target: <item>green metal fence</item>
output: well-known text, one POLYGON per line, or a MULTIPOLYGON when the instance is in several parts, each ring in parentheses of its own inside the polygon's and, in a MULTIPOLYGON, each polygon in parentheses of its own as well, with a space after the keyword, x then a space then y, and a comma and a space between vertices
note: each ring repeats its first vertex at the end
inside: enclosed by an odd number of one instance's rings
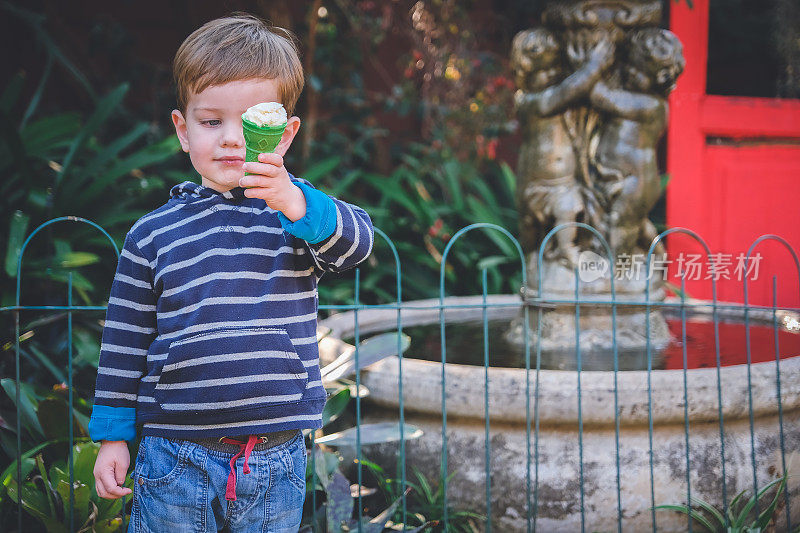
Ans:
MULTIPOLYGON (((557 299, 530 295, 518 304, 493 303, 487 292, 487 269, 482 269, 481 303, 470 305, 480 310, 484 372, 484 393, 485 432, 483 455, 485 466, 485 507, 486 521, 479 526, 487 531, 504 530, 493 519, 493 496, 499 491, 521 491, 522 487, 493 487, 491 470, 489 368, 492 361, 492 340, 489 333, 489 314, 493 308, 514 305, 520 306, 523 327, 525 386, 525 431, 525 530, 535 532, 540 522, 540 506, 547 495, 540 494, 540 377, 542 373, 542 316, 555 306, 570 306, 574 309, 577 398, 578 490, 573 496, 580 513, 580 532, 595 525, 587 522, 583 406, 582 393, 583 357, 580 338, 582 307, 606 307, 610 311, 612 330, 614 418, 615 494, 606 496, 616 509, 616 528, 622 532, 627 507, 622 491, 620 448, 621 427, 627 420, 620 410, 618 392, 619 360, 617 341, 617 317, 620 306, 635 306, 645 309, 646 321, 647 390, 649 454, 649 472, 641 472, 649 487, 650 529, 658 530, 656 506, 667 502, 655 500, 656 476, 654 470, 654 420, 651 376, 654 372, 649 313, 654 309, 667 309, 680 315, 683 369, 683 405, 685 496, 675 494, 672 501, 693 502, 690 449, 690 397, 687 376, 687 317, 693 312, 710 308, 713 325, 720 454, 719 492, 723 510, 732 506, 731 487, 727 486, 730 475, 726 470, 725 427, 721 370, 720 313, 741 312, 746 337, 747 413, 749 421, 752 494, 757 494, 767 480, 759 479, 758 468, 766 458, 757 456, 757 438, 751 369, 754 364, 751 360, 751 323, 754 315, 768 316, 774 336, 775 379, 773 400, 777 407, 780 463, 774 470, 774 476, 788 476, 787 454, 800 452, 800 442, 796 434, 787 435, 784 426, 784 400, 786 383, 781 383, 781 362, 798 353, 779 354, 779 332, 788 330, 778 319, 779 312, 785 317, 800 316, 800 307, 777 307, 778 283, 772 278, 773 306, 748 305, 748 283, 746 274, 742 286, 745 305, 717 302, 716 278, 711 278, 712 300, 705 302, 686 301, 684 279, 681 283, 680 299, 676 301, 651 301, 648 282, 644 301, 617 300, 612 274, 610 299, 587 299, 581 297, 578 270, 574 272, 574 297, 557 299), (536 342, 531 343, 531 314, 536 316, 536 342)), ((48 225, 63 222, 89 223, 107 237, 118 258, 119 251, 108 233, 93 222, 76 217, 61 217, 41 225, 29 235, 22 246, 17 267, 16 305, 0 308, 3 318, 13 315, 15 322, 17 481, 22 477, 22 455, 31 450, 22 450, 20 419, 20 332, 20 311, 67 312, 69 414, 73 408, 72 383, 72 313, 106 310, 105 306, 73 306, 71 274, 67 283, 67 306, 21 305, 20 291, 24 252, 30 241, 48 225)), ((510 232, 496 225, 480 223, 460 229, 448 243, 442 255, 438 305, 441 378, 441 456, 439 481, 448 502, 448 434, 446 311, 465 307, 459 303, 450 303, 446 297, 445 266, 453 245, 468 246, 461 238, 474 231, 499 232, 512 242, 519 255, 523 286, 527 286, 526 262, 521 246, 510 232)), ((321 304, 320 310, 352 314, 355 367, 359 369, 360 315, 373 310, 396 311, 396 330, 402 334, 404 327, 403 312, 415 309, 415 302, 403 302, 401 261, 395 246, 386 234, 375 229, 384 242, 375 246, 388 246, 395 261, 396 301, 377 305, 360 303, 360 270, 355 271, 355 300, 345 305, 321 304)), ((406 423, 403 384, 403 351, 399 334, 397 340, 398 365, 399 475, 403 488, 407 484, 406 423)), ((697 241, 705 251, 711 265, 715 260, 701 237, 687 229, 673 228, 658 236, 646 255, 645 268, 649 272, 656 244, 672 233, 681 233, 697 241)), ((800 280, 800 263, 794 250, 783 238, 765 234, 752 244, 746 255, 745 267, 760 243, 766 240, 778 242, 789 252, 800 280)), ((544 249, 555 233, 568 226, 575 225, 595 235, 603 244, 609 261, 613 265, 613 254, 598 230, 582 223, 557 226, 548 234, 540 248, 544 249)), ((783 522, 788 530, 792 530, 790 491, 788 485, 782 494, 783 522)), ((74 521, 74 491, 70 482, 69 499, 69 531, 78 530, 74 521)), ((363 423, 361 394, 355 394, 355 413, 358 428, 363 423)), ((737 517, 724 511, 718 518, 727 529, 737 517)), ((756 498, 751 507, 751 516, 769 510, 756 498)), ((356 457, 362 459, 361 431, 356 431, 356 457)), ((538 257, 538 287, 542 286, 543 256, 538 257)), ((362 521, 362 496, 359 490, 357 498, 358 524, 362 521)), ((358 487, 362 486, 362 463, 359 459, 356 466, 358 487)), ((449 529, 448 505, 444 505, 442 527, 449 529)), ((406 523, 408 512, 405 494, 402 499, 402 521, 406 523)), ((699 525, 687 514, 686 527, 690 532, 699 525)), ((74 442, 73 416, 69 416, 69 443, 74 442)), ((17 528, 22 529, 22 506, 18 503, 17 528)), ((72 457, 69 453, 69 480, 74 480, 72 457)), ((361 372, 355 372, 356 390, 361 387, 361 372)), ((312 491, 313 510, 317 508, 318 494, 312 491)), ((797 412, 798 402, 793 402, 789 409, 797 412)), ((313 452, 309 460, 316 474, 313 452)), ((797 390, 794 383, 789 383, 790 393, 797 390)), ((800 327, 796 319, 789 329, 800 327)), ((309 437, 315 447, 313 432, 309 437)))

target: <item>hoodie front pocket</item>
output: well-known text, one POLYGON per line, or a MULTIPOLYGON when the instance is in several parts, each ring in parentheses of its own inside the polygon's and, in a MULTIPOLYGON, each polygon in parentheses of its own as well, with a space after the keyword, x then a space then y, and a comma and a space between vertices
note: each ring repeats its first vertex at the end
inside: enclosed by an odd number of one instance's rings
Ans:
POLYGON ((213 331, 174 341, 171 345, 154 392, 155 399, 164 411, 192 413, 215 411, 219 412, 236 411, 301 400, 308 380, 306 369, 297 355, 286 331, 279 328, 232 328, 213 331))

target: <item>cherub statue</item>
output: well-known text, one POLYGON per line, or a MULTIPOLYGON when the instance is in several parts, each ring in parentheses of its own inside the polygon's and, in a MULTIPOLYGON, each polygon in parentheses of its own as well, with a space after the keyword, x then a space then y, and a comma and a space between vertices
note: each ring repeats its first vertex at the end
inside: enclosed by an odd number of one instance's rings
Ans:
MULTIPOLYGON (((553 32, 544 28, 521 31, 512 42, 511 62, 519 89, 515 96, 516 109, 522 125, 524 142, 521 148, 518 166, 518 195, 521 215, 520 232, 523 249, 530 250, 537 248, 546 233, 556 225, 583 219, 586 209, 575 150, 563 114, 581 99, 587 99, 593 87, 614 60, 613 45, 608 39, 602 39, 587 50, 579 50, 572 46, 567 46, 567 55, 570 63, 580 65, 568 77, 562 55, 562 48, 553 32)), ((559 258, 571 268, 577 265, 579 251, 576 241, 578 228, 570 227, 559 231, 555 236, 558 245, 554 253, 548 252, 547 258, 559 258)))
MULTIPOLYGON (((659 28, 644 28, 631 33, 628 40, 627 55, 622 67, 622 88, 611 88, 602 80, 597 82, 591 92, 591 104, 605 116, 601 123, 595 159, 595 168, 598 175, 595 184, 607 214, 609 245, 618 252, 633 253, 635 246, 643 244, 645 251, 658 232, 646 216, 662 194, 657 163, 656 144, 666 128, 668 111, 666 97, 674 88, 676 80, 685 66, 681 43, 673 33, 659 28)), ((663 253, 663 246, 656 253, 663 253)))

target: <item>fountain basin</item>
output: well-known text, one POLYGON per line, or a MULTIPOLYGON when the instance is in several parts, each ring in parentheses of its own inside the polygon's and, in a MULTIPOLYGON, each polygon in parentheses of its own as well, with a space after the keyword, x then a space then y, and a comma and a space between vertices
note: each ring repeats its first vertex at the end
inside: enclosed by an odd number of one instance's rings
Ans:
MULTIPOLYGON (((691 495, 722 507, 722 448, 720 444, 720 410, 716 367, 686 370, 687 406, 684 402, 684 370, 653 370, 649 375, 652 404, 648 398, 648 371, 638 370, 618 372, 599 370, 586 371, 540 370, 538 374, 538 440, 535 433, 536 351, 531 345, 531 370, 446 363, 444 374, 447 411, 447 469, 458 473, 448 485, 448 496, 453 505, 486 513, 485 485, 486 481, 484 393, 488 375, 491 508, 492 525, 503 531, 525 531, 528 509, 526 449, 530 450, 530 508, 533 512, 535 483, 535 458, 538 453, 537 526, 546 531, 581 531, 581 521, 592 530, 615 530, 618 516, 615 411, 619 413, 619 473, 623 528, 639 531, 651 529, 649 405, 652 405, 654 504, 683 502, 687 496, 685 418, 688 414, 691 495), (530 444, 527 438, 526 404, 530 406, 530 444), (581 384, 579 412, 578 376, 581 384), (579 419, 584 431, 579 435, 579 419)), ((775 361, 751 364, 749 392, 746 364, 720 367, 727 501, 742 489, 752 489, 751 439, 749 417, 749 398, 752 393, 756 471, 759 487, 782 473, 775 361)), ((415 359, 412 347, 401 360, 405 422, 421 427, 426 435, 406 444, 407 467, 416 466, 430 477, 438 478, 442 457, 442 363, 415 359)), ((401 362, 397 357, 378 362, 362 372, 362 383, 371 391, 362 415, 365 423, 399 419, 398 387, 401 362)), ((781 359, 780 376, 785 453, 790 473, 800 474, 800 441, 800 357, 781 359)), ((464 306, 444 309, 446 325, 482 318, 482 297, 448 297, 444 305, 464 306)), ((401 313, 404 331, 413 325, 439 322, 439 299, 405 303, 401 313)), ((361 336, 397 328, 397 310, 359 310, 358 317, 361 336)), ((490 319, 513 319, 520 311, 518 296, 489 296, 487 314, 490 319)), ((353 313, 341 313, 320 322, 341 339, 353 335, 353 313)), ((656 511, 657 528, 661 531, 686 531, 686 517, 669 511, 656 511)), ((365 450, 367 457, 394 465, 398 445, 380 445, 365 450)), ((320 345, 323 365, 341 349, 332 338, 320 345)), ((800 494, 800 481, 795 476, 788 487, 793 500, 800 494)), ((794 502, 792 524, 800 523, 800 503, 794 502)), ((750 310, 751 321, 770 320, 750 310)))

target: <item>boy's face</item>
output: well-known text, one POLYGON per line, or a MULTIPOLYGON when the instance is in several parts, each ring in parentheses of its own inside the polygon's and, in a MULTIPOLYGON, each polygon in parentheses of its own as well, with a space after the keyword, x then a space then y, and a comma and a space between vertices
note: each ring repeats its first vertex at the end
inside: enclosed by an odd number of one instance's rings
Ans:
MULTIPOLYGON (((245 157, 245 146, 241 116, 249 107, 262 102, 279 102, 277 82, 273 80, 259 78, 233 81, 217 86, 211 86, 199 93, 191 93, 187 104, 185 117, 179 110, 173 110, 172 119, 183 150, 189 153, 192 165, 202 178, 202 185, 224 192, 238 186, 244 174, 242 167, 245 157)), ((284 156, 300 126, 299 118, 294 116, 289 118, 285 132, 274 152, 284 156)))

